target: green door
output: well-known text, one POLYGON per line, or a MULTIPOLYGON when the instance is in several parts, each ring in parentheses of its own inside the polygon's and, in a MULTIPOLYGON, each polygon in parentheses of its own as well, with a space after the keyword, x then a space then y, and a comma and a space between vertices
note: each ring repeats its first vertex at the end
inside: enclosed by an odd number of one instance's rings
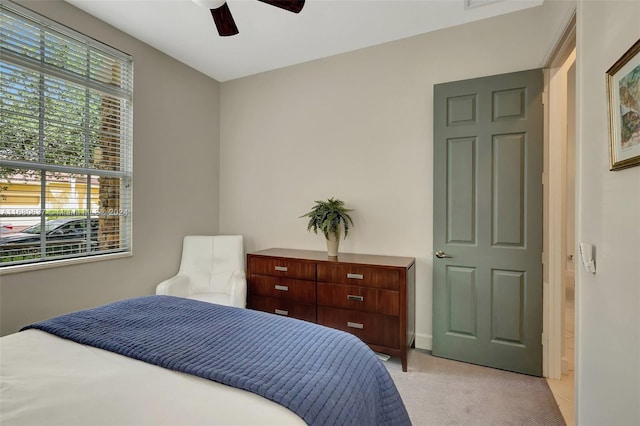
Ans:
POLYGON ((542 374, 542 253, 543 77, 541 69, 434 85, 434 246, 433 269, 433 355, 538 376, 542 374))

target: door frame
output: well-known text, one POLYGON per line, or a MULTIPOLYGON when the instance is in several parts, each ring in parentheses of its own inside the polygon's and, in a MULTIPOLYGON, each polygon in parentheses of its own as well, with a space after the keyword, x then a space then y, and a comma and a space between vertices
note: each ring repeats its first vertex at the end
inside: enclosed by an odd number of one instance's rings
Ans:
POLYGON ((565 260, 566 250, 563 232, 564 228, 565 196, 566 144, 549 143, 556 140, 566 140, 566 91, 567 85, 566 72, 571 58, 575 63, 576 29, 576 18, 575 10, 561 38, 547 61, 545 68, 545 92, 543 96, 545 103, 545 150, 543 183, 545 189, 543 197, 546 205, 544 209, 544 232, 545 238, 543 260, 544 266, 543 275, 544 279, 543 332, 543 376, 553 379, 560 379, 562 375, 564 321, 565 281, 565 260))

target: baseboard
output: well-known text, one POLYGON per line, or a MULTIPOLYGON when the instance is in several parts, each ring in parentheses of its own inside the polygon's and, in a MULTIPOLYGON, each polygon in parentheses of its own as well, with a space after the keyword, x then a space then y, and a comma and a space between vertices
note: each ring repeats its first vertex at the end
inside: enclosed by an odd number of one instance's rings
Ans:
POLYGON ((432 335, 416 333, 415 342, 415 347, 419 349, 430 350, 432 349, 432 335))

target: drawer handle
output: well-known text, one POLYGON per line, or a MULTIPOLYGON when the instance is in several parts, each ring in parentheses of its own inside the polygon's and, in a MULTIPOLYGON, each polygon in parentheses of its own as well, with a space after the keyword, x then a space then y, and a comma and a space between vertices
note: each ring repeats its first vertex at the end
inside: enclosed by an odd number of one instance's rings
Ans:
POLYGON ((288 311, 286 310, 275 309, 275 313, 281 315, 288 316, 288 311))
POLYGON ((275 289, 277 290, 284 291, 288 291, 288 286, 279 285, 275 285, 275 289))
POLYGON ((275 266, 275 270, 277 271, 286 272, 288 271, 288 268, 285 266, 275 266))
POLYGON ((364 297, 363 296, 351 295, 347 295, 347 299, 351 301, 357 301, 362 302, 364 301, 364 297))
POLYGON ((352 279, 358 279, 362 280, 363 278, 363 274, 359 274, 347 273, 347 278, 352 279))
POLYGON ((351 328, 362 329, 364 328, 363 324, 359 323, 349 322, 347 322, 347 326, 351 328))

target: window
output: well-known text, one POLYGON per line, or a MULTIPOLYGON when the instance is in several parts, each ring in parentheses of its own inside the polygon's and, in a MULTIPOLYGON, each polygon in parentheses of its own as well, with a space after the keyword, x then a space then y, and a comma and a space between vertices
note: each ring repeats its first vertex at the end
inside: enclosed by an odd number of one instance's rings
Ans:
POLYGON ((133 64, 130 56, 12 3, 2 1, 0 8, 0 270, 12 266, 131 251, 132 183, 132 94, 133 64))

